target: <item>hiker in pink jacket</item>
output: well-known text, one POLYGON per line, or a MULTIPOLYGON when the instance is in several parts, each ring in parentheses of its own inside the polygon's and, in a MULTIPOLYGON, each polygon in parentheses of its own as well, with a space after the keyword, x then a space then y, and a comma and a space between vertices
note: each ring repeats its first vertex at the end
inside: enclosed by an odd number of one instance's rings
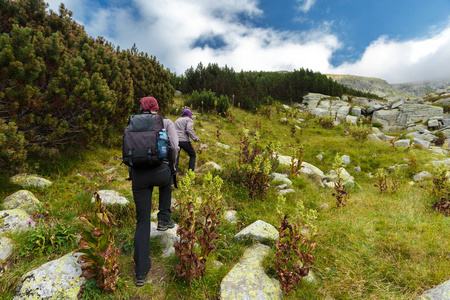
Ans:
MULTIPOLYGON (((190 140, 191 139, 196 142, 201 140, 195 134, 193 127, 194 123, 192 119, 192 112, 188 109, 184 109, 181 114, 181 117, 174 122, 175 127, 178 137, 179 147, 188 153, 189 157, 189 169, 193 171, 195 170, 196 154, 194 149, 190 140)), ((179 152, 178 155, 175 168, 178 170, 179 158, 179 152)))

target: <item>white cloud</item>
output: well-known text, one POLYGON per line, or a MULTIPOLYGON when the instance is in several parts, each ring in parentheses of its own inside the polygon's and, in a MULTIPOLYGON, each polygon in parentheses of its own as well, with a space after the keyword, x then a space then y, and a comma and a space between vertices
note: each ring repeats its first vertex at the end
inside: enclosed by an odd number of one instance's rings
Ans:
POLYGON ((309 11, 312 7, 315 4, 316 0, 297 0, 297 1, 299 4, 298 9, 303 12, 305 13, 309 11))
POLYGON ((450 77, 450 44, 450 26, 434 36, 420 40, 402 41, 389 40, 387 37, 383 36, 369 45, 366 49, 360 60, 352 64, 346 63, 333 70, 332 73, 351 74, 382 78, 392 83, 408 82, 446 78, 450 77))
MULTIPOLYGON (((334 68, 330 63, 333 53, 345 45, 331 32, 329 24, 325 23, 314 30, 303 32, 279 31, 269 28, 263 28, 250 25, 240 17, 244 16, 248 19, 258 18, 265 13, 258 8, 259 0, 225 0, 221 1, 199 0, 172 0, 168 1, 148 0, 131 0, 126 7, 120 0, 111 0, 107 8, 93 7, 92 0, 51 0, 50 7, 57 12, 60 1, 67 1, 66 7, 74 12, 73 18, 85 26, 87 33, 95 37, 101 36, 123 49, 130 49, 135 42, 140 51, 146 52, 172 71, 181 74, 191 66, 196 67, 200 61, 204 64, 217 63, 221 66, 233 67, 236 71, 245 70, 260 70, 271 71, 307 68, 324 73, 348 74, 382 78, 391 82, 401 82, 416 81, 450 76, 450 27, 421 40, 405 41, 392 40, 384 36, 371 43, 356 63, 346 63, 334 68), (206 46, 193 48, 195 42, 219 38, 225 45, 217 49, 206 46)), ((305 9, 310 9, 315 1, 301 0, 305 9)))

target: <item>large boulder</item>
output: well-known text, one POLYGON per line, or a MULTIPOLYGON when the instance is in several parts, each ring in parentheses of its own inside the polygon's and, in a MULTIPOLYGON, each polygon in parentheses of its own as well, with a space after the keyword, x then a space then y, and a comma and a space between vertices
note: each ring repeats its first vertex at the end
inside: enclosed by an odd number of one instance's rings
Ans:
POLYGON ((16 208, 24 210, 28 213, 32 213, 36 211, 41 204, 41 203, 34 195, 34 194, 27 190, 20 190, 4 199, 3 205, 7 209, 16 209, 16 208))
POLYGON ((235 241, 236 240, 253 239, 258 241, 271 240, 275 240, 279 238, 279 233, 277 229, 272 225, 260 220, 258 220, 253 223, 245 228, 234 236, 235 241))
POLYGON ((407 123, 426 122, 433 117, 443 117, 444 113, 442 107, 435 106, 423 104, 403 104, 400 109, 403 114, 407 116, 407 123))
POLYGON ((406 116, 402 114, 400 110, 396 109, 391 109, 393 110, 378 110, 373 113, 372 118, 372 122, 377 122, 382 124, 383 126, 383 130, 386 131, 394 131, 398 130, 403 129, 406 127, 406 120, 407 120, 406 116))
POLYGON ((267 300, 272 299, 282 299, 282 291, 281 286, 278 281, 270 278, 266 275, 262 266, 262 262, 264 258, 269 252, 270 247, 260 244, 256 244, 246 250, 238 263, 233 268, 223 279, 220 286, 220 299, 224 300, 249 299, 267 300))
POLYGON ((81 254, 82 253, 70 253, 56 260, 47 263, 23 275, 16 291, 16 294, 13 300, 32 299, 79 299, 82 288, 86 281, 82 275, 81 264, 76 261, 81 254))

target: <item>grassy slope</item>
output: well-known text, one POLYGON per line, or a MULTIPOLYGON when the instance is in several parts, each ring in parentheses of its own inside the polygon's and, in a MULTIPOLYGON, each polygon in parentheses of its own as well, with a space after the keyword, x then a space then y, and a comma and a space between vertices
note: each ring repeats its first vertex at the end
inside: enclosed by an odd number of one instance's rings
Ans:
MULTIPOLYGON (((351 156, 351 163, 347 168, 359 185, 350 191, 350 200, 344 208, 337 208, 331 190, 318 187, 317 180, 304 175, 293 179, 295 193, 287 195, 288 214, 295 206, 295 201, 302 200, 306 207, 319 210, 315 224, 319 233, 315 255, 316 260, 312 269, 318 280, 318 285, 304 285, 285 298, 290 299, 324 299, 330 296, 335 299, 411 299, 437 284, 449 279, 450 259, 450 219, 432 210, 431 206, 435 199, 423 187, 409 185, 414 173, 428 168, 425 164, 437 156, 430 151, 422 149, 405 150, 392 147, 388 142, 357 142, 344 133, 344 126, 339 126, 330 130, 324 129, 314 120, 308 120, 292 137, 291 128, 299 114, 286 124, 277 121, 286 113, 277 114, 273 107, 271 119, 232 108, 232 117, 224 118, 213 115, 199 115, 195 122, 196 133, 209 148, 197 152, 197 176, 199 185, 203 172, 201 166, 208 161, 213 161, 225 168, 221 176, 226 178, 239 156, 239 140, 243 127, 249 128, 252 135, 259 133, 261 146, 275 140, 283 143, 281 154, 291 155, 294 145, 302 144, 305 149, 304 160, 326 172, 330 171, 336 153, 351 156), (418 167, 414 170, 412 166, 405 169, 399 190, 395 193, 382 194, 373 185, 376 181, 367 176, 368 172, 375 173, 377 168, 401 164, 412 157, 417 157, 418 167), (232 147, 228 150, 216 146, 217 141, 232 147), (353 172, 353 166, 361 166, 362 172, 353 172), (315 157, 320 152, 323 156, 322 162, 315 157), (326 202, 329 208, 320 208, 326 202)), ((235 243, 232 238, 239 229, 257 220, 263 220, 278 227, 281 220, 275 213, 277 194, 274 188, 269 189, 265 200, 249 201, 246 187, 226 179, 222 191, 228 206, 236 209, 239 221, 238 226, 227 224, 222 226, 218 249, 210 259, 217 259, 225 265, 219 269, 208 265, 206 276, 189 287, 173 275, 173 267, 177 262, 176 258, 162 259, 160 245, 151 243, 153 265, 150 276, 152 283, 140 288, 134 287, 132 252, 132 242, 134 231, 134 203, 123 209, 111 208, 118 220, 118 226, 114 228, 117 246, 121 249, 120 260, 120 277, 116 295, 107 295, 91 288, 87 291, 102 298, 125 299, 169 299, 218 298, 221 280, 237 261, 247 245, 235 243)), ((50 162, 42 162, 38 173, 56 182, 51 189, 30 189, 45 205, 49 215, 45 220, 60 224, 66 224, 78 231, 83 227, 77 217, 93 210, 90 198, 95 190, 114 189, 132 201, 131 185, 127 178, 127 169, 120 165, 120 148, 106 149, 100 147, 94 151, 76 154, 50 162), (104 174, 109 168, 117 168, 112 174, 104 174)), ((9 262, 14 264, 0 279, 0 291, 6 299, 11 298, 22 274, 37 267, 47 261, 75 249, 73 244, 52 255, 25 257, 17 255, 9 262)), ((3 175, 0 182, 2 199, 21 188, 8 183, 8 177, 3 175)), ((265 261, 267 271, 272 277, 275 272, 273 266, 274 254, 265 261)), ((180 166, 181 175, 186 171, 188 156, 182 152, 180 166)), ((24 234, 10 236, 23 246, 24 234)), ((183 197, 175 189, 172 197, 183 197)), ((289 168, 279 167, 277 171, 286 172, 289 168)), ((157 198, 153 198, 153 206, 157 209, 157 198)), ((166 116, 175 121, 176 116, 166 116)), ((172 216, 177 220, 177 212, 172 216)))

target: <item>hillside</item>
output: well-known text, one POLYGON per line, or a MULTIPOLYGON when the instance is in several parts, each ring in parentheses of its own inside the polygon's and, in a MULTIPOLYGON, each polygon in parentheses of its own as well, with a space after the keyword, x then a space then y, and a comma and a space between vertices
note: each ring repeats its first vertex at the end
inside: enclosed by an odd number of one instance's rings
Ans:
MULTIPOLYGON (((76 218, 96 211, 91 199, 94 192, 100 190, 115 190, 130 202, 124 207, 108 206, 118 222, 112 229, 119 252, 119 283, 115 293, 108 294, 95 287, 95 281, 89 280, 83 293, 83 299, 215 299, 220 296, 222 279, 237 265, 245 250, 255 241, 238 241, 233 237, 242 230, 257 221, 263 221, 278 229, 283 219, 277 209, 290 216, 289 222, 297 222, 292 216, 299 216, 303 226, 310 229, 301 233, 315 244, 314 250, 302 248, 305 253, 311 253, 315 257, 309 269, 314 279, 312 284, 304 281, 284 299, 414 299, 424 292, 449 279, 450 219, 432 208, 443 190, 433 185, 431 179, 441 179, 440 168, 429 166, 431 162, 444 160, 448 157, 418 146, 403 148, 387 141, 359 140, 351 134, 353 129, 343 123, 334 127, 324 118, 314 118, 309 112, 276 103, 255 114, 233 107, 225 117, 195 111, 195 130, 202 142, 193 144, 197 152, 196 176, 190 194, 179 188, 172 193, 175 204, 193 195, 200 196, 209 171, 224 181, 219 193, 223 202, 222 211, 236 211, 236 223, 220 218, 219 237, 214 243, 216 247, 208 257, 205 276, 189 285, 172 271, 179 262, 176 256, 164 257, 164 245, 156 240, 151 241, 152 266, 147 284, 141 288, 134 287, 133 256, 133 237, 135 225, 135 210, 127 168, 120 164, 120 144, 112 148, 97 147, 90 150, 62 155, 50 161, 40 160, 36 173, 55 182, 51 188, 27 188, 43 203, 34 216, 42 215, 45 226, 33 233, 9 233, 5 236, 14 240, 16 249, 3 267, 3 274, 0 278, 0 293, 7 299, 12 299, 23 274, 78 248, 73 241, 60 240, 59 245, 48 242, 37 248, 33 237, 40 238, 55 232, 54 226, 64 225, 72 235, 81 233, 84 225, 76 218), (253 179, 266 172, 252 161, 244 162, 244 158, 254 153, 263 155, 270 163, 270 172, 286 175, 290 181, 273 180, 260 182, 253 179), (333 174, 340 164, 337 155, 346 156, 345 169, 355 182, 346 188, 334 189, 333 174), (428 170, 432 177, 422 182, 416 181, 416 174, 428 170), (279 156, 278 162, 266 156, 270 149, 276 149, 279 156), (295 164, 291 164, 291 156, 307 163, 296 169, 295 164), (348 198, 341 203, 334 194, 348 193, 348 198), (250 187, 257 191, 256 196, 251 198, 250 187), (216 163, 220 168, 210 167, 216 163)), ((269 253, 263 262, 263 269, 269 278, 277 278, 275 263, 277 259, 275 241, 265 240, 269 253)), ((2 174, 0 194, 2 199, 24 188, 10 182, 8 175, 2 174)), ((175 121, 182 108, 183 96, 176 96, 172 114, 165 116, 175 121)), ((179 183, 183 184, 187 169, 187 154, 181 153, 179 183)), ((172 218, 181 225, 180 206, 174 206, 172 218)), ((152 200, 152 211, 158 211, 158 197, 152 200)), ((394 133, 392 137, 401 138, 403 133, 394 133)))
POLYGON ((399 97, 405 98, 424 97, 429 93, 434 92, 441 89, 449 91, 450 89, 450 80, 432 81, 421 82, 413 83, 391 84, 384 80, 379 78, 350 75, 343 75, 327 74, 327 76, 348 87, 369 93, 373 93, 387 99, 395 99, 399 97))

